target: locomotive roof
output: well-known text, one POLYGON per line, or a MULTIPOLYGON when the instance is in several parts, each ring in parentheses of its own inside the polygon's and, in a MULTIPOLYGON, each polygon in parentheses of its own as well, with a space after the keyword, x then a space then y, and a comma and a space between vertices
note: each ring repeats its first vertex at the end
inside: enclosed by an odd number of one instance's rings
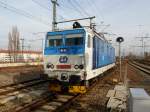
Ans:
POLYGON ((102 34, 104 33, 99 33, 94 30, 93 30, 88 27, 84 27, 82 28, 78 28, 72 29, 74 28, 70 29, 63 29, 55 31, 51 31, 46 34, 53 35, 57 35, 61 34, 70 33, 79 33, 88 32, 93 34, 94 35, 95 35, 104 41, 109 43, 106 39, 104 35, 102 34), (63 32, 64 33, 62 33, 62 32, 63 32))
POLYGON ((68 29, 61 29, 54 31, 50 31, 47 33, 56 32, 62 32, 66 31, 79 30, 84 30, 84 28, 80 28, 72 29, 74 28, 70 29, 72 28, 68 29))

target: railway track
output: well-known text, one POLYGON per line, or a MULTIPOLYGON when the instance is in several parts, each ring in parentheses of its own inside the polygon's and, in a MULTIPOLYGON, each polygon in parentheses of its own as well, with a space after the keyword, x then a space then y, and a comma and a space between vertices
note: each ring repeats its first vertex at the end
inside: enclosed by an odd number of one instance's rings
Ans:
POLYGON ((57 94, 45 93, 45 95, 44 95, 40 98, 38 98, 38 99, 31 102, 25 105, 12 108, 7 111, 7 112, 11 112, 13 109, 13 112, 62 112, 68 108, 72 103, 73 102, 78 99, 78 98, 82 96, 81 94, 75 94, 77 95, 69 94, 57 94))
POLYGON ((135 60, 136 62, 146 65, 150 66, 150 60, 135 60))
MULTIPOLYGON (((7 112, 11 112, 13 109, 13 112, 62 112, 69 107, 72 103, 73 102, 78 99, 78 98, 82 96, 82 94, 75 94, 77 95, 69 94, 59 94, 53 93, 55 94, 48 93, 43 94, 40 98, 39 98, 25 105, 21 106, 14 107, 8 110, 7 111, 7 112)), ((92 85, 89 89, 96 85, 96 83, 92 85)))
MULTIPOLYGON (((74 95, 60 94, 55 94, 45 93, 45 95, 40 98, 38 98, 38 99, 31 102, 27 104, 22 106, 14 107, 6 111, 9 112, 12 112, 13 109, 13 112, 61 112, 67 107, 69 103, 76 98, 77 98, 78 95, 74 95)), ((5 111, 3 111, 3 112, 7 112, 5 111)))
POLYGON ((149 75, 150 75, 150 66, 139 63, 138 63, 134 61, 130 62, 129 64, 142 71, 149 75))
MULTIPOLYGON (((0 112, 12 112, 13 109, 13 112, 19 110, 23 105, 23 107, 27 105, 24 104, 29 104, 29 102, 33 101, 37 102, 36 99, 39 99, 40 95, 42 97, 44 96, 42 95, 47 96, 43 94, 46 94, 47 92, 47 90, 48 80, 44 79, 36 79, 28 81, 27 81, 17 84, 13 84, 2 86, 0 88, 0 112)), ((20 112, 22 112, 21 110, 20 112)), ((46 99, 45 100, 46 102, 46 99)))
MULTIPOLYGON (((13 112, 62 112, 70 107, 71 104, 78 99, 80 99, 80 97, 84 97, 86 95, 82 94, 78 94, 74 95, 70 94, 61 94, 51 93, 47 91, 46 86, 44 91, 42 91, 42 95, 40 95, 34 99, 34 98, 28 102, 26 103, 22 102, 18 104, 13 103, 13 105, 11 107, 7 108, 7 103, 3 110, 1 108, 0 112, 12 112, 13 109, 13 112)), ((12 94, 16 92, 16 91, 20 91, 29 88, 33 86, 40 85, 40 84, 48 82, 48 80, 40 79, 36 79, 34 80, 26 81, 18 84, 14 84, 2 86, 0 88, 0 100, 2 100, 8 97, 12 97, 9 95, 12 94), (6 97, 1 97, 4 96, 6 97)), ((102 81, 105 76, 107 76, 108 75, 104 75, 100 77, 99 80, 95 81, 94 82, 90 87, 88 90, 89 91, 98 83, 102 81)), ((28 93, 24 93, 20 92, 16 94, 17 98, 18 98, 18 94, 25 94, 30 95, 30 89, 26 92, 28 93)), ((34 91, 37 93, 39 91, 33 90, 34 91)), ((43 87, 41 86, 39 87, 37 87, 37 89, 41 87, 43 87)), ((14 95, 11 96, 15 96, 15 93, 14 95)), ((19 99, 16 100, 19 101, 19 99)))
MULTIPOLYGON (((75 94, 77 95, 69 94, 64 94, 58 93, 60 94, 54 93, 48 93, 48 92, 46 93, 39 98, 25 105, 21 106, 19 106, 12 108, 6 112, 11 112, 13 109, 13 112, 63 112, 70 107, 71 104, 78 99, 80 99, 80 97, 84 97, 84 94, 75 94)), ((100 83, 100 80, 104 80, 102 79, 106 76, 102 76, 101 78, 93 83, 88 90, 88 92, 95 86, 99 83, 100 83)))
POLYGON ((12 84, 3 86, 0 87, 0 95, 4 95, 17 91, 27 88, 33 86, 48 82, 48 80, 42 79, 33 79, 35 80, 31 80, 16 84, 12 84))
POLYGON ((57 94, 55 93, 51 93, 45 92, 41 97, 37 99, 32 101, 32 102, 25 104, 26 105, 14 106, 14 107, 9 109, 6 111, 1 111, 4 112, 12 112, 13 109, 13 112, 62 112, 69 107, 72 103, 74 101, 83 95, 81 94, 75 94, 77 95, 70 94, 66 94, 62 93, 61 95, 61 93, 57 94))
MULTIPOLYGON (((46 112, 53 111, 61 111, 68 106, 71 102, 71 101, 75 100, 75 99, 78 95, 56 94, 52 94, 46 91, 45 90, 45 94, 44 92, 41 97, 39 97, 31 102, 24 105, 20 104, 21 105, 12 106, 12 108, 3 110, 0 110, 0 112, 12 112, 13 109, 13 112, 31 112, 36 111, 34 112, 41 111, 48 111, 46 112), (37 108, 38 107, 40 108, 37 108)), ((40 84, 48 82, 48 80, 40 79, 35 79, 33 80, 27 81, 17 84, 13 84, 2 86, 0 88, 0 98, 2 95, 2 99, 3 101, 3 97, 4 95, 4 99, 11 96, 14 96, 13 92, 14 94, 15 92, 20 90, 27 89, 29 87, 40 85, 40 84), (10 93, 11 95, 8 94, 10 93)))

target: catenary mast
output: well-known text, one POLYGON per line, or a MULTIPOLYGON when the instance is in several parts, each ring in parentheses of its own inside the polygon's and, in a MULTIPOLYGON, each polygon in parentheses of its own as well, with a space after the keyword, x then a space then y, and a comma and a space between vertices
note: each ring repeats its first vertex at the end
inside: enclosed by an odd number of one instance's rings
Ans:
POLYGON ((58 4, 57 1, 58 0, 51 0, 51 1, 53 5, 53 16, 52 27, 52 31, 55 31, 57 28, 57 16, 56 18, 57 14, 56 16, 57 10, 56 9, 58 4))

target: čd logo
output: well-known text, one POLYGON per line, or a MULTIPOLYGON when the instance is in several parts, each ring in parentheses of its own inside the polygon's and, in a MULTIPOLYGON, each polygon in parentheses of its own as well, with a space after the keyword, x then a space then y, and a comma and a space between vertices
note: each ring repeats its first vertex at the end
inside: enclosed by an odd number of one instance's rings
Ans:
POLYGON ((61 63, 67 63, 68 59, 68 57, 66 56, 60 56, 59 61, 61 63))

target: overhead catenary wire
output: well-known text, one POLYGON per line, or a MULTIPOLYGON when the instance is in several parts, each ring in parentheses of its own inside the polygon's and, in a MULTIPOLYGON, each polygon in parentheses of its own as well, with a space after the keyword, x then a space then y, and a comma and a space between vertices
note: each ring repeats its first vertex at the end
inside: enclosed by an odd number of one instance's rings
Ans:
POLYGON ((70 8, 70 4, 69 6, 64 6, 64 2, 62 1, 59 2, 59 7, 62 8, 70 9, 74 10, 71 6, 70 8))
MULTIPOLYGON (((49 12, 50 10, 51 9, 45 6, 39 2, 35 0, 32 0, 32 2, 33 2, 42 8, 43 8, 49 12)), ((61 19, 65 20, 65 19, 61 14, 57 14, 59 15, 61 19)))
POLYGON ((99 9, 95 3, 94 1, 93 4, 96 10, 97 14, 101 16, 102 20, 104 20, 104 17, 101 10, 100 11, 100 7, 99 9))
POLYGON ((49 11, 51 9, 45 6, 39 2, 35 0, 33 0, 31 1, 43 8, 49 11))
POLYGON ((39 22, 49 26, 51 24, 49 23, 48 22, 43 20, 40 18, 36 17, 29 13, 23 10, 19 9, 16 8, 4 2, 0 1, 0 7, 1 7, 10 11, 16 13, 25 17, 39 22))
POLYGON ((92 4, 90 0, 87 0, 87 2, 89 5, 89 6, 93 7, 93 9, 97 16, 99 20, 104 19, 102 15, 101 16, 100 18, 99 13, 101 13, 97 11, 99 10, 97 7, 94 1, 93 0, 92 4))
POLYGON ((97 12, 97 10, 94 6, 93 4, 94 0, 91 4, 90 0, 87 0, 87 2, 89 5, 90 7, 91 5, 91 10, 92 8, 94 12, 97 13, 97 14, 96 14, 98 19, 100 19, 100 18, 97 12))
MULTIPOLYGON (((66 7, 62 4, 61 3, 61 2, 58 3, 60 4, 58 8, 58 9, 64 13, 65 13, 64 9, 67 9, 75 11, 75 12, 79 13, 79 12, 75 10, 71 7, 66 7)), ((61 18, 64 20, 66 20, 66 17, 65 17, 60 14, 58 14, 60 17, 61 18)))
MULTIPOLYGON (((77 12, 82 16, 86 16, 84 15, 89 16, 89 11, 87 14, 87 10, 81 5, 81 2, 80 4, 78 0, 68 0, 69 5, 67 6, 65 5, 64 7, 64 1, 61 1, 60 3, 61 5, 60 6, 61 8, 65 8, 72 9, 77 12)), ((96 20, 100 20, 103 21, 104 19, 104 18, 100 11, 98 10, 100 10, 95 3, 96 2, 92 2, 88 0, 86 2, 87 6, 89 3, 90 8, 89 9, 93 11, 96 15, 98 19, 96 20)), ((102 31, 106 29, 107 28, 109 28, 107 27, 111 25, 105 25, 105 27, 102 31)))
POLYGON ((101 32, 105 32, 103 31, 108 28, 110 25, 111 24, 106 25, 102 24, 104 23, 104 18, 102 12, 100 11, 100 7, 99 9, 94 1, 92 2, 89 0, 87 0, 87 2, 89 5, 90 7, 91 5, 91 10, 92 8, 94 12, 95 12, 98 19, 99 20, 101 20, 100 24, 101 23, 100 25, 95 25, 97 26, 101 27, 99 26, 104 26, 104 27, 101 31, 101 32))
MULTIPOLYGON (((82 16, 89 16, 90 15, 89 12, 87 14, 87 10, 80 4, 78 0, 68 0, 68 1, 72 7, 73 7, 76 12, 77 12, 82 16)), ((98 19, 98 20, 102 20, 103 22, 104 18, 102 14, 99 13, 102 13, 98 10, 100 10, 97 6, 94 1, 92 2, 88 0, 86 0, 86 3, 89 4, 90 8, 91 11, 93 8, 93 12, 97 14, 96 15, 98 19)), ((65 8, 67 8, 66 6, 65 8)))
POLYGON ((60 6, 59 4, 59 9, 60 7, 62 12, 64 8, 65 9, 73 10, 73 11, 81 14, 82 13, 78 10, 75 10, 73 7, 75 6, 71 7, 70 8, 70 4, 69 6, 64 6, 64 4, 63 4, 60 2, 59 1, 60 6))
POLYGON ((81 7, 80 2, 79 4, 77 0, 72 0, 75 2, 73 3, 77 3, 76 4, 86 16, 90 16, 84 9, 83 7, 82 9, 82 5, 81 7))
POLYGON ((74 3, 70 0, 68 0, 69 2, 74 8, 81 16, 85 16, 85 14, 81 11, 80 10, 77 6, 76 8, 76 4, 75 6, 74 3))

